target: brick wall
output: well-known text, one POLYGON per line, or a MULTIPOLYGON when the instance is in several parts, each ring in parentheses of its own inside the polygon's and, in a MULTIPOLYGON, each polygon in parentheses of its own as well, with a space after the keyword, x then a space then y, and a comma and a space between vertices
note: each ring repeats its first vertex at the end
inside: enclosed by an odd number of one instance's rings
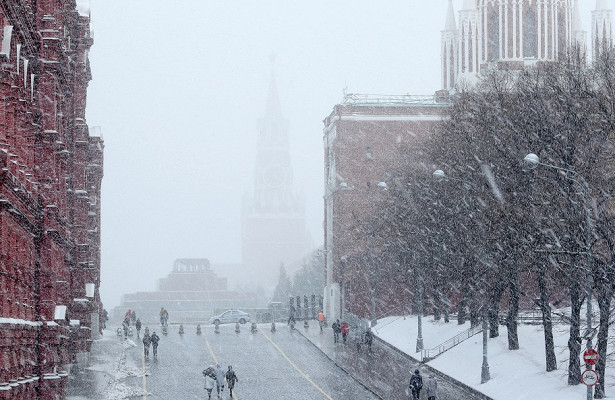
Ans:
POLYGON ((89 32, 89 18, 77 14, 75 0, 61 2, 40 0, 36 2, 26 1, 0 1, 0 34, 3 46, 0 50, 0 398, 31 399, 62 397, 67 374, 65 370, 79 352, 88 352, 91 341, 91 318, 102 310, 98 288, 100 283, 100 189, 104 145, 99 137, 90 136, 85 119, 85 102, 90 74, 87 52, 92 44, 89 32), (64 305, 67 309, 64 315, 56 314, 64 305), (86 283, 94 290, 86 294, 86 283))

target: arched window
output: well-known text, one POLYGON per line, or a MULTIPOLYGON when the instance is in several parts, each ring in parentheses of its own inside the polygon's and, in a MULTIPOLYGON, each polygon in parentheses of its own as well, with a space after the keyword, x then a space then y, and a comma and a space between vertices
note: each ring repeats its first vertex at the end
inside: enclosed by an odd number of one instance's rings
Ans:
POLYGON ((524 58, 537 58, 537 33, 536 12, 532 9, 528 9, 525 13, 523 23, 523 46, 524 58))

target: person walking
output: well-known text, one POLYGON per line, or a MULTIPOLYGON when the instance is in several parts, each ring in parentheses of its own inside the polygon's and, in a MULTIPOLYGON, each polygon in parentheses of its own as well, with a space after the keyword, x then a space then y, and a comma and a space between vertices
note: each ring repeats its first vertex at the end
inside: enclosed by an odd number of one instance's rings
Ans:
POLYGON ((221 391, 223 391, 225 382, 225 373, 222 369, 218 363, 216 366, 215 374, 216 376, 216 386, 218 398, 222 397, 220 395, 221 391))
POLYGON ((419 400, 420 394, 423 384, 422 377, 420 374, 419 370, 417 369, 411 377, 409 387, 411 391, 413 400, 419 400))
POLYGON ((339 341, 339 334, 341 331, 341 326, 338 318, 332 325, 333 332, 334 338, 334 343, 338 343, 339 341))
POLYGON ((235 385, 236 382, 238 382, 238 379, 235 373, 232 369, 232 366, 229 365, 225 377, 229 388, 230 394, 231 399, 233 395, 233 389, 235 385))
POLYGON ((346 322, 342 322, 341 327, 341 331, 342 335, 343 343, 346 344, 347 338, 347 336, 349 332, 349 326, 346 322))
POLYGON ((208 399, 211 399, 211 393, 216 383, 216 374, 214 369, 211 365, 202 372, 205 378, 205 380, 204 387, 208 394, 208 399))
POLYGON ((287 325, 290 325, 292 321, 293 325, 295 322, 295 316, 296 310, 294 306, 292 305, 291 304, 289 311, 289 316, 288 320, 287 325))
POLYGON ((373 340, 373 333, 372 333, 370 328, 368 328, 365 333, 364 337, 364 341, 367 346, 368 350, 368 352, 371 352, 371 348, 373 340))
POLYGON ((153 355, 155 360, 157 357, 157 351, 158 345, 160 338, 155 332, 153 332, 150 338, 152 345, 153 355))
POLYGON ((428 400, 436 400, 437 392, 437 382, 433 374, 431 376, 430 374, 425 385, 425 392, 428 400))
POLYGON ((318 319, 320 328, 320 332, 323 333, 324 322, 325 320, 324 314, 321 310, 318 315, 318 319))
POLYGON ((137 332, 137 338, 140 338, 140 332, 142 325, 142 324, 139 318, 138 317, 135 323, 135 325, 137 332))
POLYGON ((143 342, 144 350, 144 356, 146 359, 149 358, 149 348, 151 343, 151 339, 149 334, 147 333, 149 332, 145 332, 142 342, 143 342))

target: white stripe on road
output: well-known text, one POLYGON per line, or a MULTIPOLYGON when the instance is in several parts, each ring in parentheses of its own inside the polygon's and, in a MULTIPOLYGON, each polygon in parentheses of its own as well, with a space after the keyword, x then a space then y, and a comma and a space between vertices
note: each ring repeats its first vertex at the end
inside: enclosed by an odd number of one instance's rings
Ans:
POLYGON ((329 395, 312 380, 310 379, 308 375, 303 372, 284 352, 278 345, 271 340, 271 338, 266 335, 260 328, 259 332, 272 344, 289 363, 293 368, 309 382, 328 399, 333 400, 329 395))
MULTIPOLYGON (((215 364, 218 364, 217 358, 211 346, 206 334, 204 332, 203 335, 205 338, 206 343, 210 353, 213 359, 215 364)), ((233 391, 233 398, 236 400, 238 400, 238 398, 235 391, 234 393, 233 391)))

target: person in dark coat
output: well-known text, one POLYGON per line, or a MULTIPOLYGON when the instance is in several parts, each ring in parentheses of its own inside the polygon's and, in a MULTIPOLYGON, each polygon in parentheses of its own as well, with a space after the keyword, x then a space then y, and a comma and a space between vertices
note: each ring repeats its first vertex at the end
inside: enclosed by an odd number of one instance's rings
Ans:
POLYGON ((373 334, 371 331, 371 329, 367 329, 364 336, 364 342, 367 346, 368 347, 368 351, 371 351, 371 348, 373 340, 373 334))
POLYGON ((230 397, 233 397, 233 389, 236 382, 238 382, 238 379, 235 373, 232 369, 232 366, 229 365, 225 376, 229 389, 230 393, 230 397))
POLYGON ((337 320, 332 325, 333 332, 334 338, 334 343, 338 343, 339 341, 339 335, 341 331, 341 325, 339 319, 337 320))
POLYGON ((427 395, 427 399, 430 400, 436 400, 437 392, 437 382, 434 376, 430 375, 427 380, 427 381, 425 385, 425 394, 427 395))
POLYGON ((153 354, 154 358, 157 358, 157 351, 158 345, 160 338, 155 332, 153 332, 150 339, 152 344, 153 354))
POLYGON ((410 379, 410 382, 409 387, 411 391, 413 400, 419 400, 420 394, 423 384, 422 377, 418 369, 414 371, 414 373, 410 379))
POLYGON ((137 332, 137 338, 141 337, 140 336, 140 332, 142 325, 141 321, 137 317, 136 323, 135 321, 135 325, 137 332))
POLYGON ((147 358, 149 358, 149 348, 151 343, 151 339, 149 334, 146 331, 143 338, 144 353, 144 357, 147 358))

